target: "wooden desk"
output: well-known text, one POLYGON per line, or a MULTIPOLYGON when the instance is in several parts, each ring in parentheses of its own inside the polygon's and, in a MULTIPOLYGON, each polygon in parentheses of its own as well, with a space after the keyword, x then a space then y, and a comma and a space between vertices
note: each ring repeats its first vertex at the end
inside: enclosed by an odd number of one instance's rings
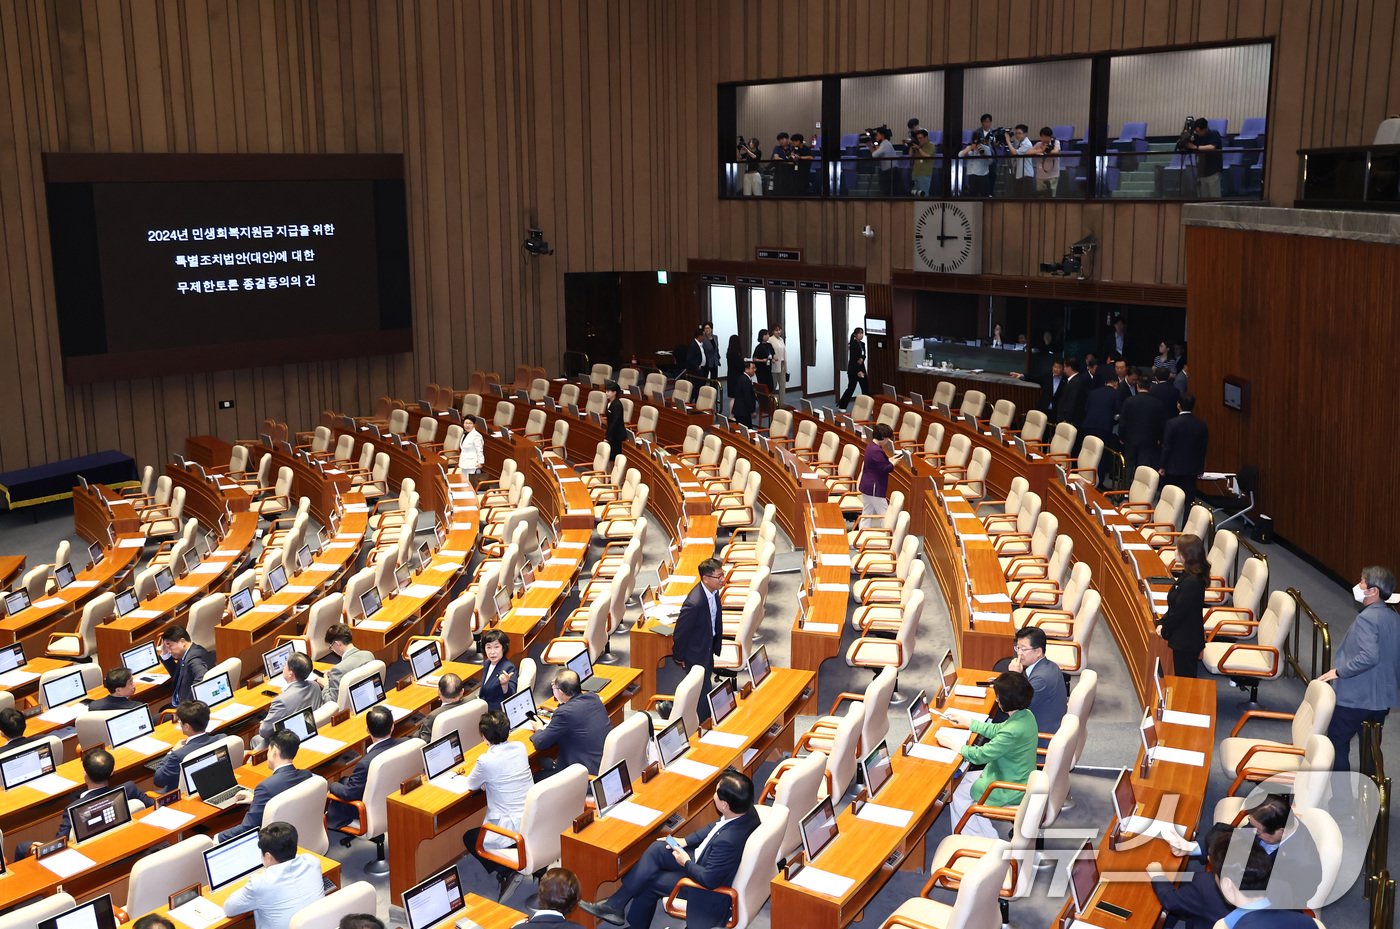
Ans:
MULTIPOLYGON (((793 666, 818 674, 823 663, 838 656, 851 590, 851 558, 844 516, 836 503, 810 502, 806 508, 811 517, 801 534, 808 552, 806 567, 811 587, 804 590, 791 625, 791 658, 793 666)), ((818 692, 816 687, 801 711, 805 714, 818 713, 818 692)))
MULTIPOLYGON (((774 668, 769 676, 717 730, 742 737, 743 745, 733 748, 707 742, 692 734, 692 748, 685 757, 716 768, 711 777, 702 781, 664 771, 646 784, 634 779, 634 802, 659 812, 660 816, 650 826, 639 826, 613 817, 596 820, 581 832, 565 831, 561 837, 561 862, 579 877, 582 900, 599 900, 604 885, 617 881, 635 863, 662 830, 667 817, 680 816, 674 832, 684 832, 714 819, 713 794, 720 773, 732 766, 752 776, 772 751, 791 751, 793 722, 817 682, 810 671, 774 668)), ((573 918, 588 927, 596 925, 591 916, 581 912, 573 918)))
POLYGON ((219 475, 212 475, 202 478, 190 468, 171 463, 166 468, 166 473, 171 479, 174 486, 183 487, 186 492, 184 511, 185 518, 192 516, 207 528, 214 528, 226 512, 234 514, 248 511, 253 498, 241 487, 229 481, 221 479, 219 475))
MULTIPOLYGON (((468 826, 479 823, 485 809, 485 796, 479 791, 457 794, 428 782, 406 795, 396 791, 387 800, 391 900, 401 906, 403 892, 460 858, 463 853, 461 834, 468 826)), ((622 712, 635 693, 638 672, 633 669, 599 664, 594 672, 610 681, 599 695, 615 724, 620 721, 622 712)), ((483 741, 465 752, 464 767, 469 769, 489 747, 483 741)), ((511 734, 511 740, 523 743, 533 760, 535 753, 530 730, 522 729, 511 734)), ((480 666, 461 666, 467 670, 459 670, 450 662, 443 670, 451 669, 464 676, 481 674, 480 666)), ((542 705, 548 707, 556 703, 551 699, 542 705)))
MULTIPOLYGON (((216 891, 210 892, 205 888, 204 893, 205 897, 222 906, 234 891, 242 887, 249 878, 245 877, 229 884, 216 891)), ((254 917, 252 912, 234 917, 226 917, 211 924, 207 929, 230 929, 234 927, 254 925, 254 917)), ((321 866, 323 876, 339 887, 341 883, 340 863, 332 859, 315 855, 321 866)), ((170 920, 177 929, 191 929, 188 925, 176 918, 171 917, 169 906, 160 906, 154 912, 170 920)), ((129 922, 122 924, 122 929, 133 929, 138 916, 129 922)), ((298 849, 300 854, 314 854, 305 849, 298 849)), ((488 927, 483 924, 483 929, 498 929, 497 925, 488 927)))
MULTIPOLYGON (((864 820, 855 816, 848 807, 838 812, 838 836, 818 858, 816 868, 852 879, 852 886, 840 897, 817 893, 787 881, 781 873, 771 882, 771 912, 775 926, 781 922, 812 929, 839 929, 860 918, 865 908, 897 870, 922 870, 926 859, 925 835, 947 802, 958 761, 943 763, 912 757, 895 750, 891 756, 892 776, 874 800, 879 804, 912 812, 909 822, 903 828, 864 820)), ((993 699, 989 688, 982 700, 954 697, 951 705, 983 714, 991 710, 993 699)), ((986 671, 959 669, 959 682, 969 684, 986 677, 986 671)), ((925 744, 936 744, 935 732, 945 724, 937 716, 923 740, 925 744)))
POLYGON ((26 556, 0 556, 0 587, 8 589, 23 571, 26 563, 26 556))
MULTIPOLYGON (((72 663, 66 660, 41 657, 30 659, 21 667, 10 673, 14 674, 18 672, 29 677, 22 682, 3 687, 4 691, 10 693, 15 699, 17 706, 22 706, 30 698, 37 697, 41 675, 49 671, 71 667, 72 663)), ((34 720, 31 719, 29 725, 34 726, 34 720)))
MULTIPOLYGON (((690 520, 685 538, 680 541, 680 549, 674 570, 658 587, 659 603, 681 603, 699 581, 699 563, 714 556, 716 548, 717 517, 713 516, 697 516, 690 520)), ((655 631, 657 626, 671 621, 646 616, 644 611, 643 617, 629 632, 630 661, 642 674, 637 698, 644 703, 657 693, 657 668, 672 653, 672 636, 655 631)))
POLYGON ((140 534, 140 519, 134 506, 116 492, 99 485, 95 485, 86 491, 76 487, 73 493, 75 530, 88 543, 100 540, 110 545, 109 528, 113 536, 140 534))
POLYGON ((61 877, 31 856, 8 864, 10 874, 0 882, 0 910, 5 910, 55 892, 59 887, 80 900, 99 895, 119 883, 124 884, 132 862, 158 845, 181 840, 189 835, 204 832, 207 821, 221 811, 195 799, 184 799, 173 805, 173 809, 192 815, 194 819, 173 831, 146 824, 145 820, 155 811, 147 809, 135 815, 132 823, 74 848, 93 861, 93 865, 69 877, 61 877))
MULTIPOLYGON (((135 689, 132 699, 145 703, 151 708, 153 718, 157 717, 162 708, 170 705, 171 691, 171 679, 162 666, 134 677, 135 689), (153 683, 139 679, 148 676, 156 678, 153 683)), ((70 722, 53 722, 45 719, 45 713, 27 719, 26 735, 35 736, 49 735, 65 728, 71 728, 74 724, 70 722)), ((44 667, 45 671, 57 668, 74 667, 68 663, 40 657, 26 664, 25 669, 44 667)), ((98 700, 110 695, 103 683, 87 691, 86 697, 90 700, 98 700)), ((64 743, 67 757, 76 757, 76 732, 64 743)), ((33 685, 37 689, 37 678, 33 685)))
POLYGON ((344 417, 334 416, 322 421, 332 429, 337 438, 343 434, 351 434, 357 443, 370 442, 378 452, 387 453, 389 462, 388 480, 395 487, 399 486, 405 478, 413 478, 420 497, 420 510, 441 511, 443 503, 439 493, 438 481, 441 458, 435 451, 417 454, 417 446, 405 447, 384 436, 375 437, 369 432, 367 427, 347 428, 344 417))

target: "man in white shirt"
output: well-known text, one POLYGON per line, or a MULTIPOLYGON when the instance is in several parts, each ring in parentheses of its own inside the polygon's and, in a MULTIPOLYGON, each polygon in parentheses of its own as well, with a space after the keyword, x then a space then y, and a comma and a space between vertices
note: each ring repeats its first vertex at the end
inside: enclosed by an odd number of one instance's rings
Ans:
POLYGON ((1031 158, 1034 145, 1028 137, 1028 126, 1019 123, 1005 138, 1006 144, 1012 155, 1017 156, 1012 162, 1012 195, 1019 197, 1031 197, 1035 195, 1034 183, 1035 169, 1035 159, 1031 158))
POLYGON ((774 326, 770 332, 768 344, 772 347, 774 353, 771 360, 771 368, 774 387, 774 399, 777 407, 782 407, 784 403, 784 390, 788 372, 785 341, 782 337, 783 330, 781 326, 774 326))
POLYGON ((309 853, 297 855, 298 837, 295 827, 285 822, 273 822, 259 829, 258 846, 263 855, 263 869, 254 873, 246 882, 229 896, 223 907, 225 915, 230 917, 253 912, 256 929, 287 929, 293 916, 322 897, 324 884, 320 865, 316 857, 309 853))
POLYGON ((874 130, 871 142, 872 158, 878 159, 879 196, 894 196, 894 171, 898 154, 890 141, 891 131, 888 127, 883 126, 874 130))
MULTIPOLYGON (((509 741, 510 727, 505 712, 497 711, 484 714, 479 723, 479 731, 489 747, 478 759, 467 775, 468 789, 485 791, 487 804, 485 822, 504 830, 515 831, 519 829, 527 793, 534 784, 527 748, 521 741, 509 741)), ((474 827, 463 834, 463 842, 488 873, 495 876, 499 885, 498 900, 502 899, 521 874, 502 862, 502 858, 514 861, 513 843, 506 837, 474 827)))

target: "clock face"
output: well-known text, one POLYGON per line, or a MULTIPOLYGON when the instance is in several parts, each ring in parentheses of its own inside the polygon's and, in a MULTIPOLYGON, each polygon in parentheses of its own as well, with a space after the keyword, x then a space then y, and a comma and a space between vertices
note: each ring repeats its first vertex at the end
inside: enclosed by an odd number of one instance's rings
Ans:
POLYGON ((914 266, 916 270, 941 273, 981 274, 981 202, 962 203, 945 201, 923 204, 916 213, 914 228, 914 266))

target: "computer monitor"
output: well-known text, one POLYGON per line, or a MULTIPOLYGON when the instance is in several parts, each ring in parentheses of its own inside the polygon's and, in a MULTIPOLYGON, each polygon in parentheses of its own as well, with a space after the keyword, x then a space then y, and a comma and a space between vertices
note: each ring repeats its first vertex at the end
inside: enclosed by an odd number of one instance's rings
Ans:
POLYGON ((281 677, 286 664, 291 655, 299 651, 296 646, 301 644, 299 639, 285 642, 263 654, 262 658, 266 679, 275 680, 281 677))
POLYGON ((312 564, 312 552, 308 545, 304 544, 297 549, 296 559, 298 567, 298 572, 303 572, 312 564))
POLYGON ((1099 883, 1099 872, 1093 848, 1089 840, 1085 840, 1077 852, 1070 867, 1070 886, 1073 903, 1076 913, 1084 913, 1099 883))
POLYGON ((252 609, 254 605, 254 596, 251 588, 243 588, 232 594, 230 600, 230 608, 232 615, 235 619, 240 617, 252 609))
POLYGON ((1150 710, 1144 715, 1140 731, 1140 736, 1144 752, 1144 761, 1150 763, 1152 753, 1158 742, 1155 726, 1156 721, 1155 714, 1150 710))
POLYGON ((357 715, 367 710, 384 700, 385 692, 380 674, 376 673, 352 686, 350 690, 350 699, 353 713, 357 715))
POLYGON ((362 612, 362 620, 371 618, 378 613, 381 607, 382 603, 377 587, 372 587, 360 594, 359 599, 362 612))
POLYGON ((27 590, 22 589, 7 593, 4 597, 5 615, 12 616, 26 609, 30 606, 30 599, 27 590))
POLYGON ((68 811, 73 840, 77 843, 82 843, 131 822, 131 814, 124 790, 119 786, 69 806, 68 811))
POLYGON ((54 568, 54 576, 58 589, 62 590, 72 584, 76 578, 76 574, 74 569, 70 563, 65 563, 54 568))
POLYGON ((44 702, 47 708, 53 708, 67 704, 86 696, 87 689, 84 684, 82 670, 76 667, 70 672, 51 678, 43 683, 44 702))
POLYGON ((409 660, 412 673, 415 681, 423 683, 424 679, 438 672, 442 666, 441 657, 436 642, 428 642, 409 652, 409 660))
POLYGON ((275 595, 287 586, 288 582, 286 569, 284 565, 279 564, 268 572, 267 579, 268 588, 271 594, 275 595))
POLYGON ((838 827, 831 797, 827 797, 821 800, 801 821, 801 836, 807 863, 812 863, 823 850, 828 847, 838 834, 838 827))
POLYGON ((711 708, 713 724, 717 726, 723 722, 737 708, 737 701, 732 678, 725 678, 708 693, 711 708))
POLYGON ((503 616, 509 612, 512 606, 511 593, 507 585, 501 585, 497 587, 495 595, 495 603, 498 613, 503 616))
POLYGON ((205 797, 214 797, 237 784, 229 751, 226 745, 221 744, 211 750, 206 751, 185 759, 181 766, 185 786, 187 794, 205 797))
POLYGON ((463 753, 458 732, 452 731, 445 736, 432 742, 421 749, 426 776, 430 780, 457 767, 463 760, 463 753))
POLYGON ((522 689, 502 701, 502 710, 506 713, 511 731, 517 729, 536 715, 536 707, 532 691, 528 689, 522 689))
POLYGON ((263 855, 258 846, 259 830, 255 829, 216 845, 203 852, 204 864, 210 890, 214 891, 259 869, 263 864, 263 855))
POLYGON ((748 668, 753 688, 757 689, 769 675, 771 670, 771 665, 766 652, 766 645, 761 645, 751 653, 748 663, 748 668))
POLYGON ((1115 782, 1112 795, 1116 815, 1120 824, 1135 814, 1137 804, 1130 769, 1125 767, 1121 769, 1115 782))
POLYGON ((663 729, 656 737, 656 748, 662 767, 666 767, 686 754, 690 747, 690 743, 683 719, 678 718, 663 729))
POLYGON ((117 594, 115 604, 115 611, 119 617, 127 615, 139 607, 140 600, 134 589, 130 587, 117 594))
POLYGON ((153 578, 158 594, 163 594, 170 590, 174 585, 174 579, 169 567, 163 567, 157 571, 153 578))
POLYGON ((396 592, 403 592, 409 585, 412 574, 412 565, 408 563, 401 563, 395 570, 394 576, 395 578, 396 592))
POLYGON ((908 710, 911 731, 915 742, 921 741, 931 725, 932 719, 929 702, 926 691, 920 690, 910 703, 908 710))
POLYGON ((101 541, 94 541, 88 547, 88 554, 91 565, 95 566, 101 563, 105 556, 105 551, 101 541))
POLYGON ((428 541, 424 541, 420 545, 417 551, 417 560, 419 571, 426 569, 429 565, 432 557, 432 546, 428 541))
POLYGON ((123 665, 133 676, 155 668, 160 665, 159 657, 154 644, 149 641, 121 653, 123 665))
POLYGON ((609 810, 632 796, 633 792, 625 758, 613 766, 599 774, 591 783, 598 817, 605 816, 609 810))
POLYGON ((957 663, 950 648, 940 660, 938 684, 939 688, 937 702, 940 707, 953 697, 953 689, 956 684, 957 676, 957 663))
POLYGON ((7 791, 51 773, 56 769, 48 741, 0 758, 0 780, 7 791))
POLYGON ((1164 669, 1160 656, 1154 660, 1154 665, 1152 677, 1154 685, 1156 699, 1155 708, 1155 716, 1159 720, 1163 717, 1166 707, 1169 690, 1164 685, 1164 669))
POLYGON ((409 929, 429 929, 443 922, 464 909, 464 899, 456 866, 452 865, 405 892, 403 898, 403 905, 408 919, 409 929))
POLYGON ((151 735, 154 728, 148 706, 142 705, 110 717, 105 721, 108 737, 108 745, 114 749, 145 736, 151 735))
POLYGON ((22 643, 17 642, 7 646, 0 647, 0 674, 21 668, 25 665, 27 659, 24 653, 22 643))
POLYGON ((116 929, 117 923, 111 895, 107 894, 101 897, 60 913, 53 917, 39 921, 35 929, 116 929))
POLYGON ((303 742, 317 735, 317 728, 314 711, 308 708, 278 720, 274 725, 275 730, 287 730, 293 732, 303 742))
POLYGON ((888 781, 892 774, 892 769, 887 742, 883 740, 861 760, 861 764, 866 788, 870 797, 875 797, 879 791, 888 781))
POLYGON ((188 575, 197 568, 200 562, 200 554, 197 548, 193 545, 186 549, 182 556, 182 576, 188 575))
POLYGON ((211 678, 206 678, 192 686, 192 698, 203 703, 212 708, 233 698, 233 690, 228 672, 222 672, 211 678))

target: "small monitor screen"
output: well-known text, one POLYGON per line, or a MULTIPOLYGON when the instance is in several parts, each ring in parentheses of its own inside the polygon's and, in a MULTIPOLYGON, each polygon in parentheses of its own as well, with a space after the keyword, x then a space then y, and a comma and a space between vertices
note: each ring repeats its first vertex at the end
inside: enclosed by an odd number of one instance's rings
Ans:
POLYGON ((100 541, 95 541, 88 546, 89 560, 94 566, 102 562, 105 554, 103 546, 100 541))
POLYGON ((409 582, 412 575, 412 568, 410 564, 405 563, 398 566, 395 571, 396 590, 401 592, 409 586, 409 582))
POLYGON ((874 798, 889 779, 892 773, 892 768, 887 743, 883 740, 875 749, 868 753, 862 761, 866 786, 870 796, 874 798))
POLYGON ((948 650, 940 661, 940 687, 944 700, 951 699, 957 678, 957 666, 952 651, 948 650))
POLYGON ((511 593, 507 586, 502 585, 497 588, 495 596, 496 607, 499 614, 503 616, 511 610, 511 593))
POLYGON ((592 663, 586 646, 566 662, 565 669, 573 671, 577 674, 581 683, 588 680, 592 675, 592 663))
POLYGON ((26 661, 22 643, 17 643, 8 646, 0 647, 0 673, 15 670, 25 665, 26 661))
POLYGON ((523 725, 534 716, 536 709, 533 694, 530 690, 524 689, 502 701, 502 709, 507 715, 510 728, 513 730, 523 725))
POLYGON ((377 588, 371 588, 360 595, 360 603, 364 619, 369 619, 379 612, 381 605, 381 599, 377 588))
POLYGON ((1150 711, 1144 716, 1140 732, 1144 751, 1150 760, 1153 750, 1157 744, 1157 735, 1155 727, 1155 717, 1150 711))
POLYGON ((253 592, 251 588, 244 588, 234 593, 233 593, 230 599, 230 606, 232 614, 236 618, 240 617, 252 609, 254 602, 253 592))
POLYGON ((308 708, 300 712, 283 718, 275 723, 275 729, 285 729, 295 733, 302 742, 313 737, 317 734, 317 729, 314 711, 308 708))
POLYGON ((54 575, 58 588, 63 589, 72 584, 75 579, 75 572, 71 564, 66 563, 55 568, 54 575))
POLYGON ((417 554, 419 570, 422 570, 427 568, 431 560, 432 554, 430 542, 424 541, 419 547, 417 554))
POLYGON ((117 595, 115 606, 116 613, 120 616, 124 616, 135 610, 139 605, 139 599, 134 588, 128 588, 117 595))
POLYGON ((258 848, 259 830, 253 830, 205 850, 203 854, 210 890, 216 890, 262 867, 262 851, 258 848))
POLYGON ((403 902, 410 929, 430 929, 463 909, 464 900, 455 864, 404 893, 403 902))
POLYGON ((131 814, 123 788, 115 788, 78 803, 73 804, 68 808, 73 837, 76 842, 82 842, 130 822, 131 814))
POLYGON ((183 574, 189 575, 199 565, 200 559, 200 554, 197 547, 191 546, 182 554, 183 568, 183 574))
POLYGON ((123 664, 133 675, 155 668, 160 663, 154 643, 147 642, 121 653, 123 664))
POLYGON ((187 758, 181 765, 185 780, 186 792, 191 795, 214 796, 236 783, 229 751, 226 745, 221 744, 213 749, 187 758))
POLYGON ((766 651, 766 646, 760 646, 749 655, 748 668, 753 688, 759 687, 770 673, 771 667, 766 651))
POLYGON ((625 759, 599 775, 591 782, 598 814, 604 816, 609 809, 632 796, 632 786, 625 759))
POLYGON ((812 863, 817 857, 836 837, 838 833, 837 822, 831 798, 827 797, 820 801, 803 819, 801 824, 802 840, 808 863, 812 863))
POLYGON ((306 545, 302 545, 297 552, 297 562, 299 571, 304 571, 312 564, 312 553, 310 547, 306 545))
POLYGON ((263 661, 265 672, 265 677, 271 681, 281 677, 287 661, 292 654, 296 651, 293 642, 286 642, 263 654, 263 661))
POLYGON ((123 712, 106 720, 109 747, 116 748, 143 736, 150 735, 154 729, 148 707, 143 705, 123 712))
POLYGON ((54 772, 55 768, 49 743, 45 742, 33 748, 5 756, 0 762, 0 777, 6 790, 12 790, 20 785, 54 772))
POLYGON ((350 690, 350 697, 353 714, 360 714, 384 699, 384 690, 380 675, 376 674, 352 686, 350 690))
POLYGON ((78 699, 86 695, 82 672, 79 668, 70 672, 50 679, 44 682, 43 686, 45 705, 49 708, 58 707, 78 699))
POLYGON ((115 929, 118 925, 113 907, 112 898, 109 894, 73 908, 48 919, 42 920, 37 924, 37 929, 115 929))
POLYGON ((287 575, 285 567, 279 564, 268 573, 268 586, 270 591, 275 594, 287 586, 287 575))
POLYGON ((415 680, 420 682, 440 669, 442 665, 441 658, 436 643, 430 642, 409 653, 410 666, 415 680))
POLYGON ((169 568, 162 568, 154 575, 154 582, 159 594, 163 594, 170 590, 174 585, 174 580, 169 568))
POLYGON ((1070 868, 1070 881, 1073 900, 1077 912, 1083 913, 1099 882, 1099 872, 1094 851, 1090 842, 1086 840, 1080 848, 1070 868))
POLYGON ((1159 719, 1166 708, 1166 691, 1164 687, 1164 670, 1160 657, 1154 660, 1154 667, 1153 678, 1156 700, 1156 713, 1159 719))
POLYGON ((1113 788, 1113 798, 1117 817, 1121 822, 1133 815, 1136 808, 1136 800, 1130 772, 1128 768, 1122 768, 1113 788))
POLYGON ((422 748, 425 773, 430 780, 453 769, 462 763, 463 753, 458 734, 454 731, 422 748))
POLYGON ((911 731, 916 742, 921 741, 931 725, 932 719, 928 698, 926 692, 921 690, 911 702, 908 709, 911 731))
POLYGON ((667 766, 684 755, 688 751, 690 744, 683 719, 678 718, 659 733, 656 739, 657 753, 663 767, 667 766))
POLYGON ((726 678, 710 691, 709 697, 712 713, 713 723, 718 726, 736 709, 737 701, 732 678, 726 678))
POLYGON ((233 692, 228 672, 222 672, 215 677, 206 679, 192 686, 192 695, 194 699, 204 703, 211 708, 232 698, 233 692))
POLYGON ((14 615, 28 608, 30 604, 30 599, 26 590, 18 590, 13 592, 6 594, 4 599, 6 615, 14 615))

